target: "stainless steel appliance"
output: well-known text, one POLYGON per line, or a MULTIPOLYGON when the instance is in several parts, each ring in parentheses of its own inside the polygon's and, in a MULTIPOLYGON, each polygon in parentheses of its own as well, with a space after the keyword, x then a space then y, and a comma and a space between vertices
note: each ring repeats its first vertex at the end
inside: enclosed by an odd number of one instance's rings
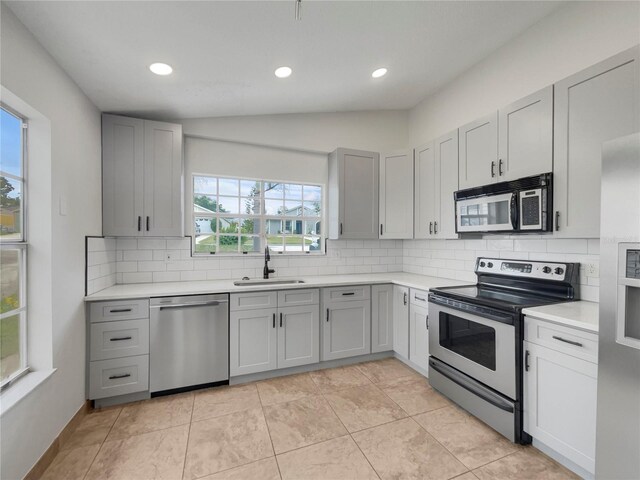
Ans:
POLYGON ((596 439, 596 477, 604 479, 640 479, 640 133, 604 143, 602 165, 600 263, 599 348, 597 414, 596 439))
POLYGON ((522 379, 523 375, 522 354, 524 330, 522 308, 574 300, 579 297, 579 264, 569 263, 511 260, 479 257, 476 262, 475 270, 478 280, 476 285, 432 289, 429 295, 429 377, 430 385, 514 442, 527 443, 532 439, 522 430, 522 379))
POLYGON ((228 294, 204 295, 152 298, 150 302, 150 392, 153 394, 174 392, 202 386, 210 386, 227 383, 229 378, 228 351, 229 334, 228 294))
POLYGON ((545 232, 553 230, 552 213, 552 172, 541 175, 523 178, 518 180, 503 182, 457 191, 454 195, 456 207, 456 233, 476 232, 489 233, 509 232, 514 233, 522 233, 545 232))

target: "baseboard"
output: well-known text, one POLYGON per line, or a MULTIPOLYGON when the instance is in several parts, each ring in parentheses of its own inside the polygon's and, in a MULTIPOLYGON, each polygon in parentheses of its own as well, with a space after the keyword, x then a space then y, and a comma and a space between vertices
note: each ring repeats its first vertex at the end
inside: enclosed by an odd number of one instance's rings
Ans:
POLYGON ((26 475, 23 480, 37 480, 41 478, 48 467, 49 467, 60 450, 60 446, 66 442, 84 418, 91 410, 91 403, 87 400, 74 415, 61 431, 51 444, 26 475))
POLYGON ((586 480, 595 480, 595 475, 566 457, 552 449, 552 448, 534 438, 532 442, 532 446, 562 465, 569 470, 586 480))

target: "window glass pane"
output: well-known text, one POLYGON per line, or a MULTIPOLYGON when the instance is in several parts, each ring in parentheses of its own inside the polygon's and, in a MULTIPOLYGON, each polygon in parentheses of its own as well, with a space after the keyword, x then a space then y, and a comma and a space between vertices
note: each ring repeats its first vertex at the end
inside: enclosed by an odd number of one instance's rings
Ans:
POLYGON ((226 252, 232 252, 236 253, 239 252, 238 246, 239 244, 239 237, 236 235, 219 235, 219 252, 223 253, 226 252))
POLYGON ((204 194, 215 195, 217 192, 217 179, 212 177, 196 176, 194 178, 194 194, 204 194))
POLYGON ((302 185, 294 184, 284 184, 285 196, 286 199, 297 200, 302 200, 302 185))
POLYGON ((212 234, 195 234, 195 247, 194 249, 195 253, 216 253, 216 235, 212 234))
POLYGON ((219 178, 219 195, 238 196, 239 194, 239 180, 235 179, 231 179, 219 178))
POLYGON ((194 219, 194 234, 209 234, 217 232, 217 222, 215 218, 202 216, 196 216, 194 219))
POLYGON ((22 144, 22 120, 1 108, 0 113, 0 170, 18 177, 22 177, 22 155, 23 151, 22 144))
POLYGON ((261 214, 261 202, 260 197, 249 197, 247 198, 241 198, 240 201, 241 209, 241 213, 246 214, 261 214))
POLYGON ((316 186, 304 185, 304 200, 307 201, 317 202, 321 202, 322 198, 321 193, 321 186, 316 186))
POLYGON ((0 236, 3 240, 12 239, 21 239, 22 235, 22 208, 21 193, 22 187, 21 182, 0 176, 0 236))
POLYGON ((265 199, 265 215, 282 215, 284 212, 283 200, 275 200, 265 199))
POLYGON ((240 195, 250 197, 248 196, 259 197, 260 195, 260 190, 261 182, 256 181, 240 180, 240 195))
POLYGON ((303 250, 303 236, 285 236, 285 251, 290 252, 294 252, 301 253, 303 250))
POLYGON ((284 250, 283 241, 284 243, 284 237, 281 235, 275 235, 267 234, 267 245, 272 252, 283 252, 284 250))
POLYGON ((304 234, 307 235, 315 235, 319 236, 321 233, 321 223, 318 219, 318 221, 305 221, 304 228, 304 234))
POLYGON ((284 185, 280 183, 270 182, 264 182, 264 194, 265 198, 280 199, 284 198, 284 185))
POLYGON ((240 233, 247 234, 257 234, 261 233, 260 230, 260 219, 256 217, 257 218, 248 218, 240 219, 240 233))
POLYGON ((239 229, 240 219, 236 218, 225 217, 221 217, 218 219, 220 228, 219 231, 220 234, 237 234, 239 229))
POLYGON ((305 252, 317 252, 321 250, 320 237, 314 236, 305 236, 304 249, 305 252))
POLYGON ((239 197, 222 197, 222 196, 218 198, 218 208, 219 212, 223 213, 227 213, 236 214, 240 213, 239 204, 239 197))
POLYGON ((260 237, 254 236, 241 236, 241 250, 244 252, 261 252, 260 237))
POLYGON ((304 206, 304 211, 305 216, 314 217, 321 217, 322 214, 321 209, 321 203, 319 202, 311 202, 305 201, 304 206))
POLYGON ((25 312, 3 318, 0 322, 0 364, 1 380, 4 380, 20 369, 23 363, 21 357, 21 317, 25 312))
POLYGON ((303 216, 303 206, 301 201, 285 201, 284 215, 289 216, 303 216))
POLYGON ((215 196, 208 195, 196 194, 194 197, 194 213, 198 214, 199 213, 212 214, 216 212, 217 206, 217 201, 215 196))
POLYGON ((22 307, 21 302, 21 277, 22 273, 21 269, 22 265, 21 258, 22 251, 19 249, 11 249, 3 248, 0 252, 0 313, 6 313, 22 307))

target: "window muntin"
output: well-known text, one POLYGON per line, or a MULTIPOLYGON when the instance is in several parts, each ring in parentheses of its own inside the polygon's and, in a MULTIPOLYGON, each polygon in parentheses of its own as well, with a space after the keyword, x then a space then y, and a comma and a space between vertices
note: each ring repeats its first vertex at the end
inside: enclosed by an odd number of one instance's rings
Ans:
POLYGON ((322 253, 322 186, 316 185, 233 178, 193 175, 194 254, 242 254, 261 253, 267 245, 274 253, 289 254, 322 253))
POLYGON ((25 142, 26 124, 24 119, 3 105, 0 109, 0 386, 4 387, 27 370, 26 328, 27 324, 26 285, 26 257, 27 249, 24 226, 25 210, 25 142))

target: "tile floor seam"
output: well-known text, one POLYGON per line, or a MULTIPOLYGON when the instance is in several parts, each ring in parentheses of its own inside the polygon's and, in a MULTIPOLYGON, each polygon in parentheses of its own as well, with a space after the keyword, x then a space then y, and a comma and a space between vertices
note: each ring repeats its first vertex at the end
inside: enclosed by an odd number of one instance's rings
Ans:
POLYGON ((193 415, 195 407, 195 399, 196 395, 194 393, 193 397, 193 401, 191 411, 190 419, 188 428, 187 439, 185 447, 185 451, 183 461, 183 467, 182 480, 186 479, 185 478, 186 468, 186 462, 189 445, 191 427, 193 418, 193 415))
POLYGON ((259 390, 256 384, 256 388, 259 399, 261 405, 261 409, 269 437, 272 449, 280 477, 282 480, 282 475, 279 464, 277 460, 277 456, 270 429, 269 424, 265 411, 265 407, 262 403, 262 399, 259 390))
POLYGON ((100 442, 98 450, 95 455, 85 473, 82 478, 82 480, 86 479, 96 459, 102 450, 103 446, 121 414, 122 414, 123 408, 120 408, 118 414, 111 425, 107 434, 101 442, 100 442))

